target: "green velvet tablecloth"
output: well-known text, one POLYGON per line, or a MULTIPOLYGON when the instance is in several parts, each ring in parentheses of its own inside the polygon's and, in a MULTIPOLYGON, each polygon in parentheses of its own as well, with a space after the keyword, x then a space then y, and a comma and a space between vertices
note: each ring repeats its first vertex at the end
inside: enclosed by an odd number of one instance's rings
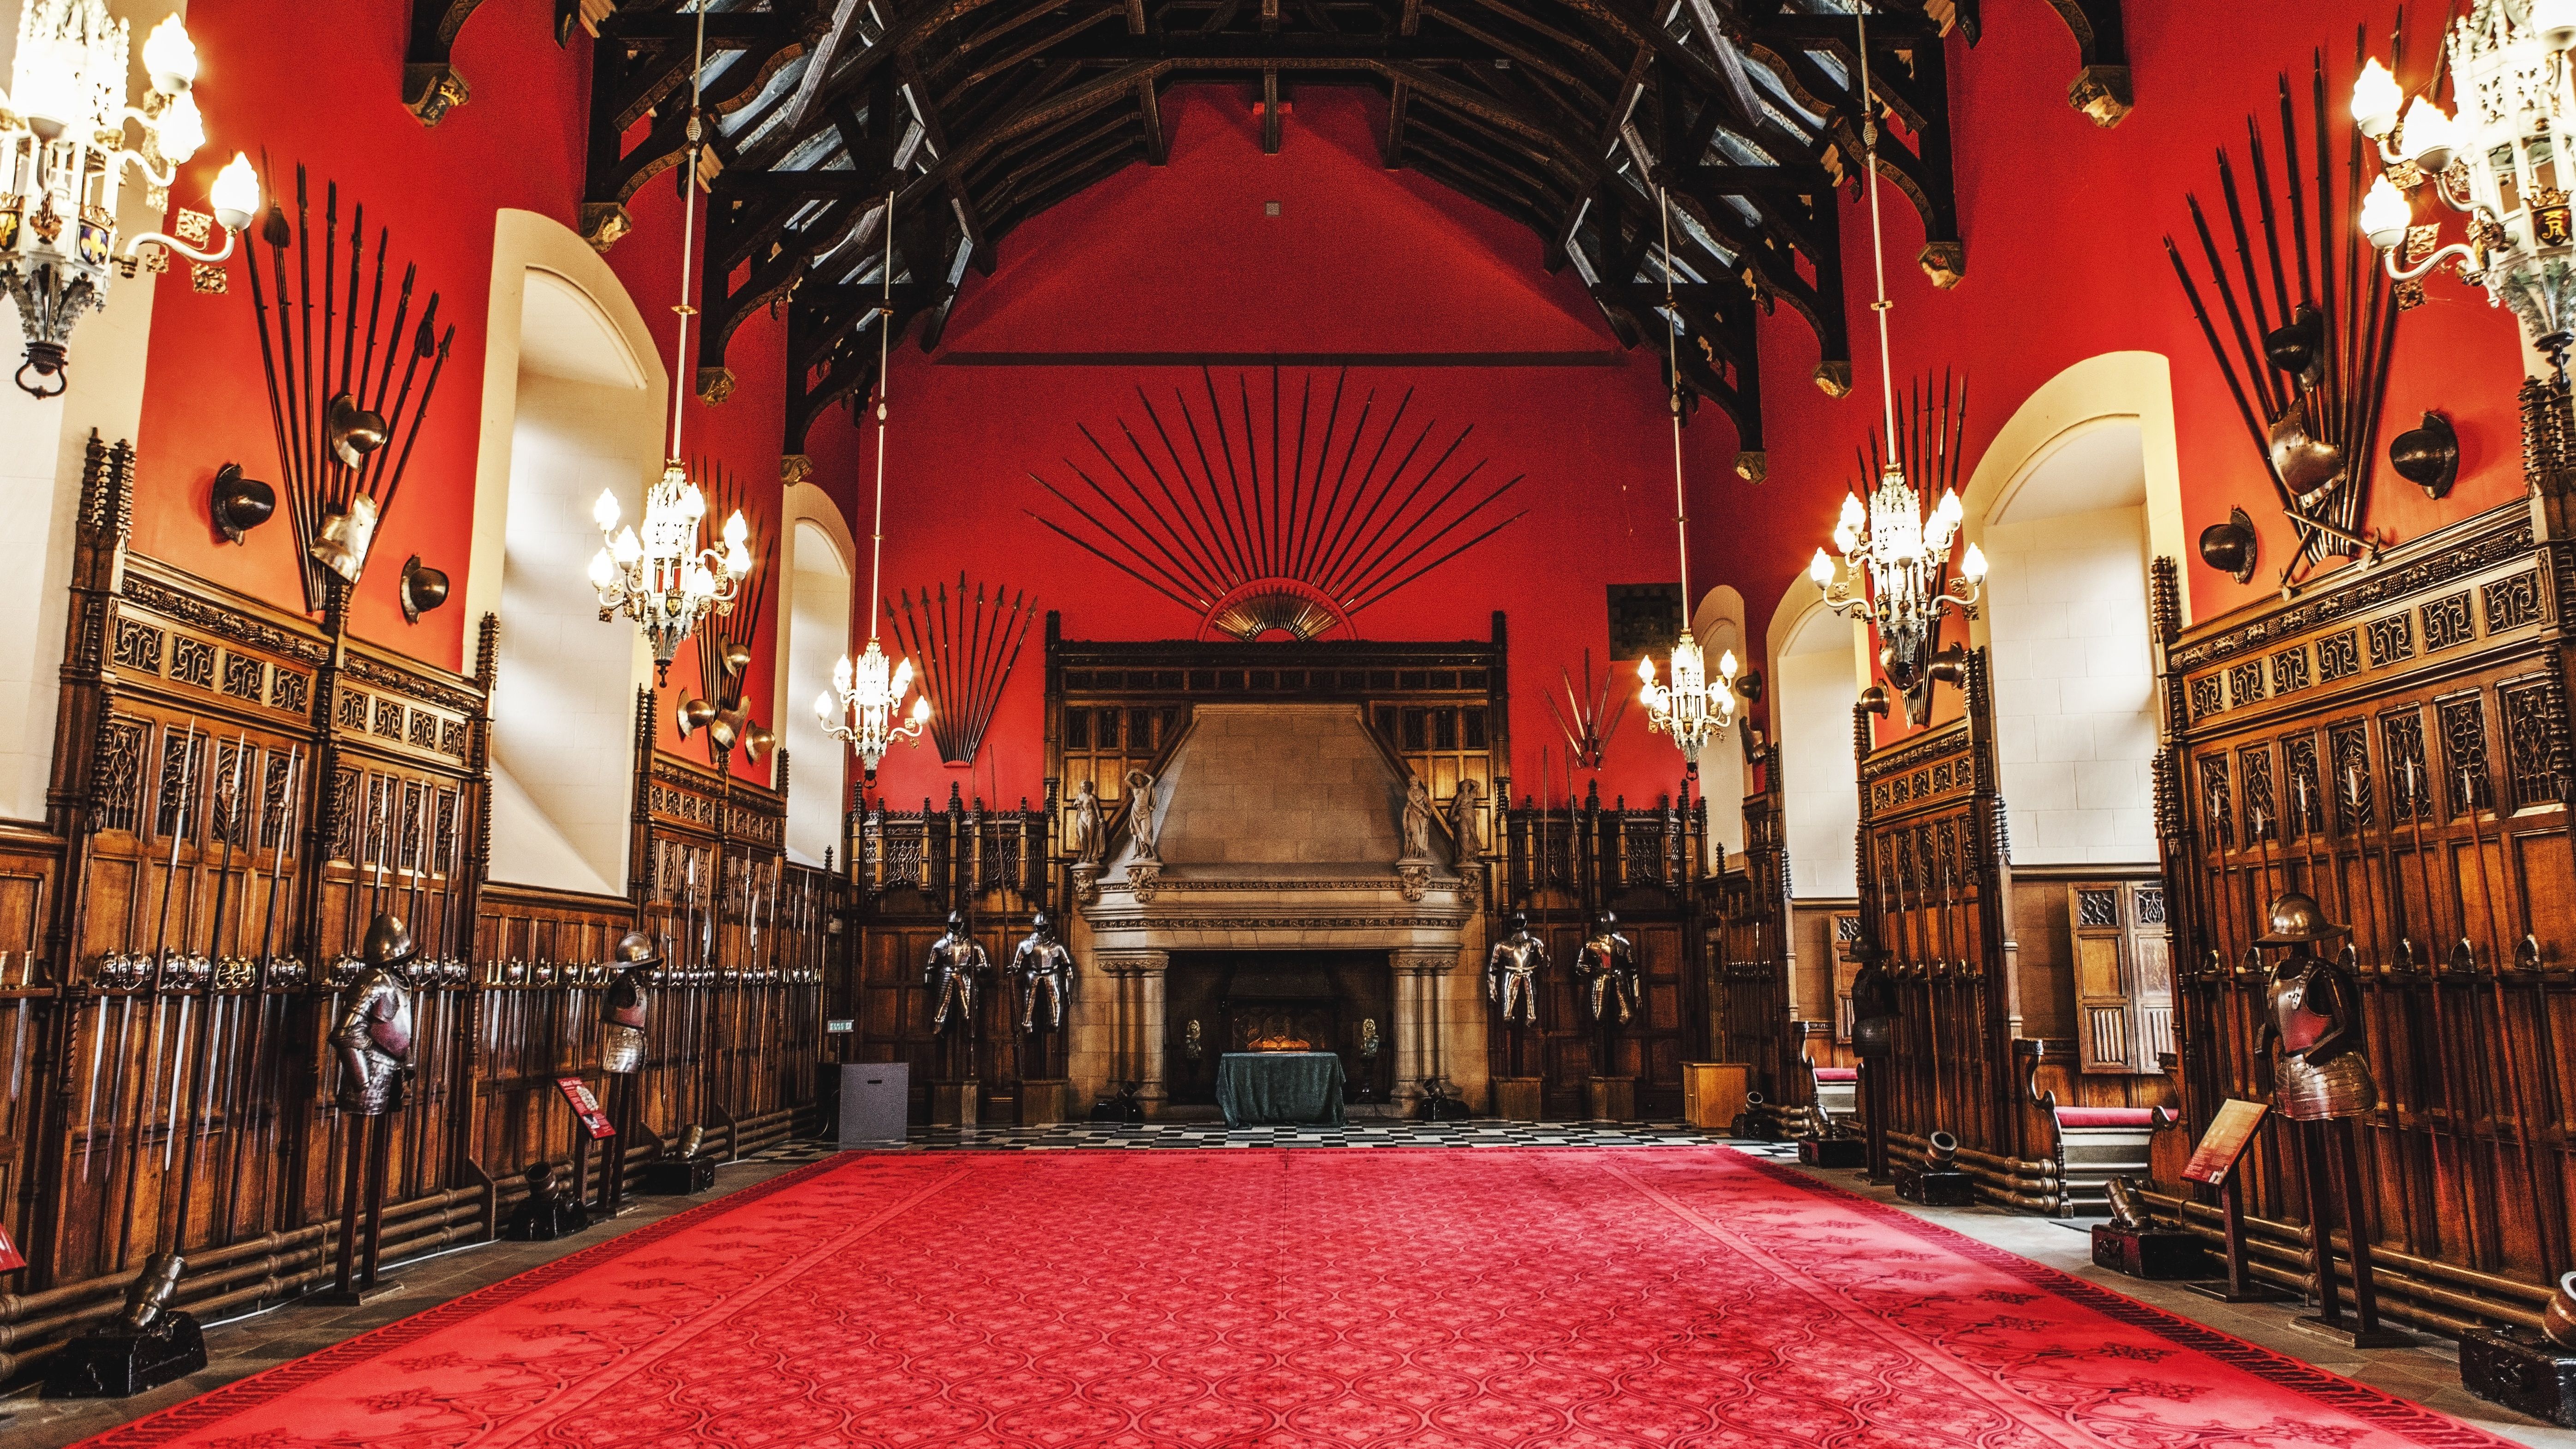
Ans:
POLYGON ((1229 1126, 1263 1123, 1314 1123, 1339 1125, 1344 1123, 1344 1072, 1338 1055, 1329 1052, 1224 1053, 1220 1058, 1215 1087, 1217 1101, 1229 1126))

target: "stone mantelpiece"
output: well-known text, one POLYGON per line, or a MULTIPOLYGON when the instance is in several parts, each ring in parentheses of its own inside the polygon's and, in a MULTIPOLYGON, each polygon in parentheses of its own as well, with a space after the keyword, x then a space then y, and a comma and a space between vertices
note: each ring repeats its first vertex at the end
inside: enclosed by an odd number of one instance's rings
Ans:
POLYGON ((1165 760, 1154 792, 1158 861, 1137 863, 1133 833, 1120 821, 1093 899, 1081 907, 1083 969, 1091 1003, 1073 1043, 1071 1071, 1080 1102, 1136 1080, 1150 1115, 1166 1104, 1166 1063, 1171 1044, 1164 982, 1172 953, 1188 951, 1362 951, 1386 953, 1393 968, 1394 1107, 1404 1111, 1421 1097, 1424 1077, 1443 1074, 1469 1100, 1481 1100, 1485 1076, 1485 1015, 1475 981, 1483 931, 1473 895, 1451 864, 1446 834, 1435 827, 1433 859, 1405 858, 1401 844, 1405 775, 1352 706, 1301 704, 1201 705, 1165 760))

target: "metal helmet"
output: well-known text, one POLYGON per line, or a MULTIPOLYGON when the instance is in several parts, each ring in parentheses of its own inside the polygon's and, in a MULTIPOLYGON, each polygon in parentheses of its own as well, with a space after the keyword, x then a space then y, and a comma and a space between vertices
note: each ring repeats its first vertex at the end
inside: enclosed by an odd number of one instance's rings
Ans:
POLYGON ((1600 913, 1597 923, 1597 928, 1605 932, 1615 929, 1618 923, 1618 919, 1614 912, 1605 909, 1600 913))
POLYGON ((418 948, 404 921, 389 912, 377 914, 366 932, 362 948, 363 958, 370 967, 397 968, 418 956, 418 948))
POLYGON ((1051 923, 1047 913, 1041 910, 1035 913, 1032 919, 1032 932, 1043 935, 1051 932, 1051 923))
POLYGON ((947 918, 947 926, 951 934, 963 934, 966 927, 966 914, 961 908, 950 912, 947 918))
POLYGON ((612 952, 612 962, 622 971, 659 965, 662 959, 655 949, 653 941, 641 932, 631 931, 622 935, 612 952))
POLYGON ((1529 923, 1526 914, 1522 912, 1515 912, 1510 921, 1511 929, 1513 934, 1522 934, 1527 932, 1529 923))
POLYGON ((2275 899, 2268 910, 2270 931, 2256 940, 2259 945, 2302 945, 2348 935, 2348 927, 2329 921, 2315 898, 2301 892, 2288 892, 2275 899))

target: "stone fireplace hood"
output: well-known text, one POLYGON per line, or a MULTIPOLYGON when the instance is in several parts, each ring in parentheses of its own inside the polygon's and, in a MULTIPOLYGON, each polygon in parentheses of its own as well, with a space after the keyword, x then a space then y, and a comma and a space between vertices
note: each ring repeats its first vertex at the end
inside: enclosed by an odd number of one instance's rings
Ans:
MULTIPOLYGON (((1110 980, 1115 1021, 1106 1054, 1090 1064, 1108 1080, 1138 1080, 1149 1111, 1159 1105, 1164 1071, 1163 973, 1175 951, 1384 950, 1394 970, 1394 1072, 1398 1102, 1420 1097, 1424 1077, 1451 1075, 1460 1089, 1483 1086, 1483 1022, 1469 972, 1462 1001, 1451 988, 1478 919, 1472 872, 1459 873, 1445 824, 1434 819, 1428 855, 1407 858, 1404 848, 1405 771, 1352 704, 1212 703, 1196 705, 1186 729, 1164 757, 1151 795, 1156 859, 1145 859, 1125 813, 1111 822, 1112 850, 1080 892, 1095 970, 1110 980)), ((1126 810, 1149 808, 1138 794, 1126 810)))

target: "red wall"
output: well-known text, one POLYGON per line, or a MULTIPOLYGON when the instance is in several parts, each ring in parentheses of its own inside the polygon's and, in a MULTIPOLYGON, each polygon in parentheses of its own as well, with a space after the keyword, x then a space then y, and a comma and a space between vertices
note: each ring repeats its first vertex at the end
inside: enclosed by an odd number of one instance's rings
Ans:
MULTIPOLYGON (((1538 794, 1542 752, 1554 796, 1566 793, 1557 730, 1541 697, 1591 647, 1596 670, 1607 665, 1605 584, 1674 580, 1670 441, 1657 358, 1621 352, 1572 271, 1544 273, 1537 236, 1411 172, 1386 172, 1375 148, 1381 108, 1354 90, 1302 89, 1277 156, 1264 156, 1244 91, 1209 86, 1172 92, 1163 105, 1173 141, 1167 167, 1134 166, 1021 227, 1004 242, 996 276, 971 279, 938 354, 903 348, 893 369, 885 591, 968 574, 1033 590, 1073 639, 1192 638, 1200 619, 1045 529, 1029 510, 1072 524, 1075 517, 1028 478, 1034 472, 1081 493, 1064 461, 1090 456, 1077 424, 1114 441, 1120 418, 1145 429, 1140 386, 1171 421, 1174 388, 1205 394, 1198 368, 1136 359, 1177 353, 1290 358, 1281 379, 1291 398, 1307 376, 1326 389, 1335 373, 1318 354, 1363 356, 1350 372, 1345 407, 1374 389, 1380 416, 1410 386, 1414 420, 1439 419, 1436 438, 1473 425, 1459 460, 1488 459, 1484 479, 1527 475, 1504 502, 1528 516, 1355 620, 1360 636, 1395 639, 1486 639, 1494 609, 1509 611, 1517 792, 1538 794)), ((1023 654, 968 792, 1034 799, 1043 773, 1040 660, 1034 645, 1023 654)), ((1676 788, 1681 761, 1631 708, 1599 777, 1602 794, 1642 804, 1676 788)), ((879 777, 883 796, 898 807, 946 797, 951 776, 928 744, 890 756, 879 777)), ((1239 372, 1267 388, 1267 363, 1229 360, 1215 370, 1227 397, 1239 372)), ((1694 428, 1695 452, 1726 441, 1718 429, 1694 428)), ((1702 479, 1727 455, 1693 461, 1702 479)))
MULTIPOLYGON (((1359 355, 1353 386, 1416 390, 1421 414, 1476 427, 1465 455, 1526 478, 1511 499, 1528 517, 1358 621, 1375 638, 1483 637, 1496 607, 1512 618, 1518 787, 1532 790, 1557 734, 1539 697, 1586 646, 1605 650, 1604 583, 1671 580, 1668 441, 1655 359, 1619 351, 1571 271, 1543 273, 1535 235, 1424 179, 1377 163, 1378 104, 1358 91, 1299 88, 1279 156, 1260 155, 1247 91, 1204 86, 1167 97, 1171 164, 1132 167, 1011 233, 992 279, 971 273, 939 353, 903 346, 894 369, 886 591, 967 572, 1034 591, 1074 638, 1155 638, 1193 634, 1198 620, 1042 529, 1023 510, 1063 511, 1028 480, 1084 447, 1076 427, 1138 416, 1134 390, 1195 382, 1173 354, 1291 355, 1291 381, 1319 356, 1359 355)), ((2245 115, 2273 107, 2278 72, 2303 85, 2312 47, 2332 55, 2341 96, 2356 12, 2314 0, 2264 7, 2196 0, 2128 6, 2137 112, 2107 132, 2064 105, 2074 47, 2043 0, 1990 0, 1982 45, 1950 41, 1958 189, 1969 275, 1954 292, 1935 292, 1912 266, 1920 226, 1899 195, 1886 196, 1896 373, 1955 367, 1972 376, 1971 450, 2056 372, 2106 350, 2149 349, 2172 358, 2187 526, 2195 531, 2241 502, 2261 527, 2267 562, 2290 548, 2264 474, 2162 254, 2161 235, 2187 232, 2186 191, 2215 200, 2214 148, 2243 145, 2245 115)), ((360 633, 455 666, 468 622, 452 607, 405 627, 392 600, 398 562, 413 551, 464 578, 493 209, 513 205, 571 221, 579 191, 585 48, 555 51, 541 0, 491 0, 467 28, 457 56, 477 99, 426 130, 397 105, 402 16, 375 6, 314 26, 309 3, 243 0, 198 8, 210 145, 175 192, 185 205, 236 146, 354 185, 459 326, 439 400, 355 608, 360 633)), ((1843 206, 1857 389, 1833 401, 1803 382, 1817 359, 1812 333, 1785 309, 1763 325, 1770 481, 1735 480, 1729 425, 1705 408, 1689 431, 1696 584, 1733 583, 1751 604, 1751 637, 1826 531, 1878 406, 1865 210, 1843 206)), ((248 297, 237 273, 230 295, 204 298, 163 279, 141 433, 139 547, 274 601, 296 598, 287 528, 272 524, 241 551, 218 544, 205 523, 204 488, 223 460, 275 472, 248 297)), ((2386 411, 2390 435, 2428 407, 2449 412, 2463 439, 2463 481, 2438 505, 2382 468, 2368 522, 2405 540, 2518 494, 2514 327, 2477 292, 2440 277, 2403 326, 2386 411)), ((740 390, 723 409, 691 408, 688 448, 774 489, 783 327, 750 321, 730 348, 740 390)), ((666 345, 676 267, 677 198, 660 178, 635 198, 637 229, 610 258, 666 345)), ((974 792, 1012 800, 1038 791, 1040 667, 1032 645, 1006 695, 974 792)), ((1670 787, 1678 761, 1631 708, 1600 785, 1642 801, 1670 787)), ((873 439, 834 414, 813 436, 818 483, 849 504, 862 502, 873 439)), ((945 795, 951 778, 926 746, 890 760, 882 784, 892 802, 945 795)), ((2203 617, 2260 595, 2190 560, 2192 594, 2203 617)), ((2429 20, 2412 47, 2419 68, 2431 57, 2429 20)))
MULTIPOLYGON (((2252 6, 2208 0, 2126 5, 2137 110, 2107 132, 2063 103, 2076 64, 2067 32, 2041 0, 1988 4, 1982 44, 1950 40, 1958 199, 1968 257, 1967 279, 1951 292, 1936 291, 1910 261, 1923 242, 1919 218, 1897 191, 1884 187, 1894 367, 1900 388, 1925 372, 1957 367, 1972 382, 1967 437, 1972 460, 2032 392, 2067 367, 2100 353, 2138 348, 2171 359, 2186 526, 2193 536, 2240 504, 2257 523, 2264 562, 2249 586, 2185 557, 2195 615, 2205 618, 2265 596, 2294 543, 2264 468, 2161 248, 2170 233, 2209 295, 2184 199, 2196 191, 2225 236, 2214 151, 2229 147, 2246 184, 2246 117, 2257 112, 2277 167, 2278 76, 2290 74, 2304 138, 2312 51, 2328 56, 2331 116, 2345 126, 2356 22, 2368 19, 2384 60, 2389 8, 2313 3, 2252 6)), ((2401 321, 2367 524, 2404 542, 2522 493, 2515 391, 2521 377, 2514 322, 2481 292, 2444 275, 2426 282, 2427 303, 2401 321), (2438 504, 2385 466, 2386 443, 2430 408, 2447 413, 2461 434, 2462 479, 2438 504)), ((1844 238, 1857 388, 1840 402, 1797 384, 1816 364, 1814 336, 1784 309, 1762 329, 1771 479, 1757 488, 1718 474, 1716 516, 1757 509, 1776 529, 1707 531, 1708 546, 1760 619, 1823 542, 1852 476, 1854 450, 1878 424, 1877 352, 1868 294, 1869 226, 1865 205, 1844 206, 1844 238)), ((2418 16, 2408 48, 2410 84, 2432 63, 2438 16, 2418 16)), ((1955 718, 1956 696, 1944 686, 1939 707, 1955 718)))

